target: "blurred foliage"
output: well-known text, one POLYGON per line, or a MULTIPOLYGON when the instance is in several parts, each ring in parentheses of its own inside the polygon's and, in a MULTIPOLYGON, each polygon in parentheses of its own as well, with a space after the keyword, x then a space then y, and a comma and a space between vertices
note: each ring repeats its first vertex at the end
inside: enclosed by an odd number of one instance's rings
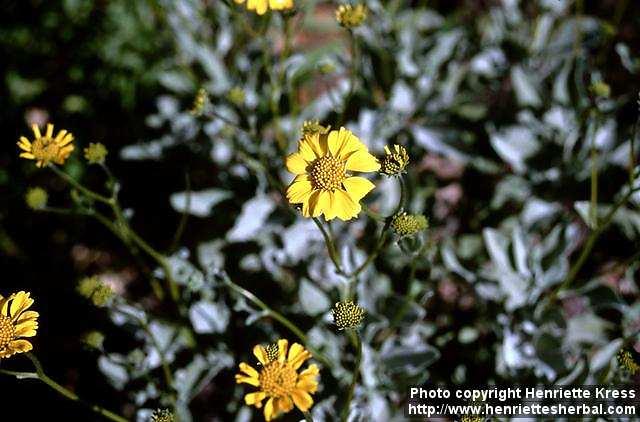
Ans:
MULTIPOLYGON (((367 21, 349 32, 335 22, 335 3, 297 0, 297 15, 270 13, 261 18, 230 2, 186 0, 70 0, 8 2, 0 27, 0 52, 4 58, 0 106, 8 140, 0 158, 0 258, 13 273, 23 275, 5 287, 32 286, 41 306, 42 329, 35 350, 45 356, 58 340, 46 330, 69 338, 68 353, 80 357, 83 372, 64 371, 75 363, 56 351, 45 362, 71 385, 143 422, 159 407, 174 407, 180 421, 263 418, 243 403, 244 390, 233 382, 238 362, 251 360, 251 346, 296 337, 272 315, 229 287, 229 281, 246 288, 304 330, 310 345, 327 357, 312 413, 315 421, 338 419, 355 361, 349 338, 332 325, 330 308, 342 297, 347 281, 336 271, 319 230, 287 204, 280 193, 290 178, 281 159, 293 150, 305 120, 349 128, 381 158, 387 145, 400 144, 408 150, 406 212, 427 215, 430 229, 409 240, 391 234, 384 250, 359 276, 355 297, 364 310, 362 374, 350 411, 355 420, 387 421, 401 416, 406 386, 423 383, 470 384, 603 384, 638 379, 619 370, 615 357, 622 347, 637 348, 640 313, 639 288, 640 194, 629 194, 637 169, 637 130, 640 59, 640 8, 628 1, 369 1, 367 21), (125 219, 164 254, 181 293, 177 305, 157 298, 167 275, 139 251, 134 254, 101 226, 82 217, 33 213, 23 202, 28 185, 46 186, 51 204, 78 209, 64 185, 18 161, 12 140, 27 131, 23 121, 62 121, 84 147, 99 140, 111 151, 107 161, 121 185, 125 219), (77 279, 95 275, 113 284, 115 296, 104 310, 96 310, 74 293, 77 279), (80 323, 58 315, 55 300, 92 317, 80 323), (104 336, 87 351, 80 333, 97 330, 104 336), (94 385, 95 362, 111 387, 94 385), (581 253, 591 246, 583 266, 577 267, 581 253), (288 25, 293 27, 290 42, 285 42, 288 25)), ((358 268, 372 252, 381 224, 364 213, 356 221, 331 224, 339 255, 347 272, 358 268)), ((380 176, 367 204, 371 215, 391 215, 401 197, 396 180, 380 176)), ((99 170, 89 170, 78 152, 64 170, 99 190, 106 186, 99 170)))

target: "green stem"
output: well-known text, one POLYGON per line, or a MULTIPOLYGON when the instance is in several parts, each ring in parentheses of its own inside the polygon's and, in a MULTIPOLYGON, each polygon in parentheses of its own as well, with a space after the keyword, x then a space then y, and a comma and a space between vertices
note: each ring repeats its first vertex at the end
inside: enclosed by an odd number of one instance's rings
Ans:
POLYGON ((320 230, 323 236, 326 245, 328 250, 329 255, 335 267, 337 272, 342 275, 347 275, 344 271, 341 266, 340 260, 336 250, 335 243, 332 238, 318 218, 312 217, 314 222, 320 230))
POLYGON ((251 292, 235 283, 225 274, 223 276, 223 281, 228 287, 248 300, 263 310, 266 314, 270 316, 287 328, 302 341, 305 346, 310 350, 314 357, 328 367, 333 367, 333 366, 329 359, 316 349, 311 346, 307 337, 296 325, 284 316, 271 308, 264 302, 251 292))
POLYGON ((313 419, 311 415, 308 411, 303 411, 305 412, 302 412, 304 416, 306 422, 313 422, 313 419))
POLYGON ((360 371, 360 367, 362 358, 362 342, 359 334, 356 330, 349 333, 351 337, 355 337, 356 349, 356 360, 354 368, 352 380, 349 387, 345 404, 341 414, 341 421, 346 422, 348 419, 350 406, 354 395, 360 371))
POLYGON ((602 223, 597 226, 596 230, 592 231, 588 238, 582 251, 574 265, 570 269, 569 273, 565 279, 550 295, 550 302, 555 301, 560 292, 567 289, 574 281, 590 254, 600 236, 608 227, 611 223, 618 209, 625 204, 634 193, 640 190, 640 187, 628 189, 628 192, 612 207, 603 220, 602 223))
POLYGON ((85 195, 90 198, 99 202, 105 203, 110 205, 112 203, 110 198, 108 198, 89 189, 85 187, 66 173, 58 168, 58 167, 50 163, 49 168, 66 182, 85 195))
POLYGON ((351 69, 349 81, 349 90, 345 98, 341 115, 339 121, 339 126, 344 125, 346 118, 346 114, 348 110, 348 106, 355 92, 355 88, 357 83, 357 78, 359 67, 359 61, 360 61, 358 44, 357 39, 355 35, 350 28, 348 31, 351 45, 351 69))
POLYGON ((46 375, 38 359, 30 353, 26 353, 26 355, 33 363, 36 371, 35 373, 17 372, 12 371, 0 370, 1 373, 15 376, 20 379, 38 379, 63 396, 70 400, 87 405, 91 410, 107 419, 117 422, 127 422, 127 419, 113 412, 94 404, 87 403, 81 400, 78 395, 59 384, 46 375))

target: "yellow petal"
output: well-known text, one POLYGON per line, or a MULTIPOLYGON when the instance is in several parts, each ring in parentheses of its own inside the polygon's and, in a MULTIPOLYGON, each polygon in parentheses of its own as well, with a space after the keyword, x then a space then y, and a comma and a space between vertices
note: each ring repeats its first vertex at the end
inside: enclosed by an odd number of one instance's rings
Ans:
POLYGON ((260 381, 256 378, 245 376, 240 374, 236 374, 235 377, 236 384, 245 383, 258 387, 260 386, 260 381))
POLYGON ((283 363, 286 359, 286 357, 288 349, 288 340, 284 339, 280 339, 277 343, 278 343, 278 360, 283 363))
POLYGON ((34 134, 36 139, 42 137, 41 133, 37 124, 33 123, 35 124, 32 124, 32 130, 34 134))
POLYGON ((303 139, 299 142, 298 152, 302 157, 306 161, 311 163, 319 157, 314 151, 309 142, 308 142, 303 139))
POLYGON ((322 213, 322 209, 319 207, 319 203, 318 199, 321 191, 319 190, 314 190, 308 198, 303 204, 303 214, 308 214, 304 216, 313 217, 318 217, 322 213))
POLYGON ((329 192, 322 190, 315 190, 309 198, 310 208, 310 212, 312 217, 317 217, 321 215, 325 211, 326 207, 330 206, 329 192))
POLYGON ((358 150, 362 150, 367 151, 366 147, 352 132, 342 126, 339 131, 331 131, 327 139, 328 146, 333 156, 345 160, 354 152, 358 150))
POLYGON ((291 366, 292 368, 297 370, 304 362, 312 356, 303 346, 298 343, 293 343, 290 348, 287 361, 291 366))
POLYGON ((375 185, 370 181, 362 177, 350 177, 343 180, 343 184, 347 192, 356 202, 360 200, 369 192, 375 188, 375 185))
POLYGON ((59 146, 64 146, 68 144, 74 140, 73 135, 69 133, 59 142, 58 143, 59 146))
POLYGON ((32 153, 28 152, 26 152, 19 154, 19 157, 29 159, 35 159, 35 157, 32 153))
POLYGON ((289 172, 297 175, 306 173, 306 170, 309 164, 303 157, 301 153, 294 153, 289 155, 286 159, 286 166, 289 172))
POLYGON ((240 4, 244 3, 245 0, 233 0, 238 4, 240 4))
POLYGON ((293 400, 295 405, 303 412, 308 410, 313 404, 313 400, 309 394, 305 391, 296 389, 290 394, 293 400))
POLYGON ((239 364, 239 369, 249 377, 253 377, 257 379, 259 378, 259 374, 257 370, 256 370, 251 366, 243 362, 239 364))
POLYGON ((335 205, 337 213, 337 217, 344 221, 347 221, 357 216, 361 209, 361 207, 359 203, 353 201, 346 191, 340 190, 336 190, 334 194, 335 205))
POLYGON ((19 317, 22 312, 26 310, 32 305, 34 301, 30 298, 30 294, 23 291, 19 291, 15 296, 11 304, 10 309, 11 320, 14 321, 19 317))
POLYGON ((275 418, 274 399, 270 397, 265 406, 264 413, 265 419, 266 421, 270 421, 274 416, 275 418))
POLYGON ((337 217, 337 209, 335 205, 335 196, 334 192, 329 192, 328 203, 324 210, 324 216, 325 220, 329 221, 332 220, 337 217))
POLYGON ((293 204, 300 203, 304 202, 314 190, 311 181, 294 181, 287 189, 286 195, 289 202, 293 204))
POLYGON ((35 326, 31 325, 24 325, 20 327, 15 329, 15 334, 14 332, 15 337, 32 337, 36 335, 36 333, 37 323, 35 326))
MULTIPOLYGON (((302 153, 303 144, 305 147, 303 148, 309 147, 313 152, 315 158, 319 158, 326 155, 328 150, 327 146, 326 135, 321 136, 320 134, 316 133, 308 134, 300 141, 300 152, 302 153)), ((306 159, 306 153, 305 156, 306 159)))
POLYGON ((346 162, 346 169, 352 171, 367 172, 371 172, 376 171, 380 169, 380 165, 374 156, 364 150, 358 150, 351 154, 348 158, 346 162))
POLYGON ((256 345, 253 349, 253 353, 254 355, 262 365, 266 365, 269 361, 266 351, 262 345, 256 345))
POLYGON ((48 138, 52 138, 53 134, 54 127, 53 124, 48 123, 46 127, 46 137, 48 138))
POLYGON ((245 403, 248 405, 254 405, 258 408, 262 408, 262 401, 266 396, 265 392, 259 391, 257 392, 250 393, 245 395, 245 403))
POLYGON ((0 303, 1 307, 0 310, 0 314, 4 316, 9 316, 8 312, 9 306, 10 301, 12 300, 15 295, 16 294, 13 294, 6 298, 3 298, 1 302, 0 303))
POLYGON ((15 353, 24 353, 29 351, 33 349, 33 348, 32 344, 28 341, 27 340, 19 339, 20 340, 15 340, 9 343, 7 347, 15 353))

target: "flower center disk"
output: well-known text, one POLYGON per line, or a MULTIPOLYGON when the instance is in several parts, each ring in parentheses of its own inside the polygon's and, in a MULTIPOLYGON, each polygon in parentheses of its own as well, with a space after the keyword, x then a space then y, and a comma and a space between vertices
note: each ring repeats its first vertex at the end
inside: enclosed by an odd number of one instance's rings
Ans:
POLYGON ((314 163, 313 163, 309 174, 315 189, 334 190, 340 188, 343 180, 345 179, 346 174, 345 163, 337 158, 329 155, 317 159, 314 163))
POLYGON ((55 159, 60 151, 60 147, 54 142, 52 138, 42 137, 35 140, 32 145, 32 152, 35 157, 39 159, 47 161, 51 161, 55 159))
POLYGON ((15 331, 14 326, 9 318, 3 315, 0 315, 0 349, 6 347, 14 338, 15 331))
POLYGON ((260 386, 262 390, 270 396, 275 397, 279 397, 291 394, 296 385, 297 377, 296 371, 287 363, 282 363, 278 361, 274 361, 264 366, 259 376, 260 386))

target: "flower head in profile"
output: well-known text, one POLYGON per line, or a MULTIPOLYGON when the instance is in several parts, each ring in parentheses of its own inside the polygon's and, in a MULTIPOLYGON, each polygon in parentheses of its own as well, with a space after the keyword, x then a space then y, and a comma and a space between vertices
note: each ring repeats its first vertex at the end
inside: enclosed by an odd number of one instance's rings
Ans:
POLYGON ((287 169, 296 176, 286 191, 287 198, 291 204, 302 204, 302 214, 306 217, 317 217, 323 214, 326 220, 337 218, 346 221, 356 217, 361 210, 360 200, 376 186, 364 177, 352 176, 349 172, 373 172, 379 170, 380 165, 374 156, 369 153, 367 147, 349 130, 342 128, 338 130, 332 130, 328 134, 314 133, 306 133, 299 142, 298 151, 288 156, 286 160, 287 169))
POLYGON ((398 235, 402 237, 414 235, 419 232, 428 228, 429 224, 427 219, 424 215, 416 214, 414 215, 403 212, 393 216, 391 222, 391 229, 398 235))
POLYGON ((409 162, 409 156, 405 148, 402 146, 395 144, 392 151, 388 146, 384 147, 385 151, 385 155, 381 162, 381 168, 380 172, 388 176, 398 176, 405 172, 406 167, 409 162))
POLYGON ((39 314, 37 312, 28 310, 34 302, 29 293, 21 291, 6 298, 0 296, 0 359, 9 357, 17 353, 24 353, 32 350, 33 346, 26 338, 35 337, 38 327, 38 318, 39 314))
POLYGON ((54 128, 53 124, 48 124, 44 136, 41 133, 37 125, 33 123, 32 130, 35 138, 31 141, 22 135, 17 145, 22 151, 19 156, 26 159, 35 160, 37 167, 43 167, 50 163, 63 164, 74 149, 72 142, 74 138, 72 134, 64 130, 59 131, 55 137, 53 136, 54 132, 54 128))
POLYGON ((255 11, 258 15, 262 15, 266 13, 268 9, 275 10, 283 10, 292 9, 294 6, 294 0, 233 0, 239 4, 247 3, 247 9, 255 11))
POLYGON ((367 7, 363 4, 359 4, 355 6, 348 4, 341 4, 336 11, 336 19, 340 25, 346 28, 355 28, 361 25, 366 20, 367 16, 367 7))
POLYGON ((619 366, 629 373, 629 374, 634 375, 640 370, 640 365, 634 360, 633 355, 629 351, 625 349, 621 349, 618 353, 616 357, 618 361, 619 366))
POLYGON ((245 396, 245 403, 259 408, 263 407, 263 400, 267 399, 264 409, 265 420, 269 421, 292 410, 294 405, 303 412, 309 410, 314 403, 310 394, 317 392, 319 370, 316 364, 312 364, 300 372, 297 371, 311 355, 301 344, 293 343, 289 349, 287 340, 282 339, 277 342, 277 354, 273 345, 266 348, 257 344, 253 349, 253 353, 260 363, 259 370, 246 363, 240 363, 239 367, 240 371, 235 377, 237 383, 246 383, 258 388, 258 391, 250 393, 245 396))

